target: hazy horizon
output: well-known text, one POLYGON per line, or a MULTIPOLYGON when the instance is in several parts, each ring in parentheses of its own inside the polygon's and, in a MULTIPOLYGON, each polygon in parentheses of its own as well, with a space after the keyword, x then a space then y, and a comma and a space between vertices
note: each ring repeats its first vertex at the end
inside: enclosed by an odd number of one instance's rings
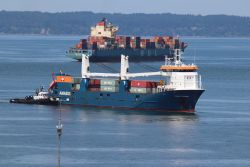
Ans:
POLYGON ((34 11, 54 13, 61 12, 76 12, 87 11, 97 13, 113 13, 130 14, 134 13, 157 14, 167 13, 178 14, 203 15, 223 15, 246 16, 250 17, 250 11, 248 7, 250 6, 250 0, 227 1, 229 0, 212 0, 208 1, 204 0, 191 0, 184 2, 181 0, 159 0, 155 1, 137 0, 136 1, 132 0, 123 1, 111 0, 94 0, 90 1, 76 0, 67 1, 59 0, 45 0, 41 1, 29 0, 10 0, 6 1, 0 1, 0 10, 11 11, 34 11))

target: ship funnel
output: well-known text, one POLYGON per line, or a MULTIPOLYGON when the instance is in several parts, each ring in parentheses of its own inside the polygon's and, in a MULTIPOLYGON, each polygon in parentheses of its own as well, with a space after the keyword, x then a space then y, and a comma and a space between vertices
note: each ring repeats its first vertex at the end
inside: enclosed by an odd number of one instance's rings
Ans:
POLYGON ((90 77, 89 62, 89 57, 87 55, 83 54, 82 55, 82 78, 89 78, 90 77))
POLYGON ((121 55, 121 63, 120 76, 121 80, 125 80, 129 79, 127 75, 129 69, 129 65, 128 58, 130 57, 123 55, 121 55))

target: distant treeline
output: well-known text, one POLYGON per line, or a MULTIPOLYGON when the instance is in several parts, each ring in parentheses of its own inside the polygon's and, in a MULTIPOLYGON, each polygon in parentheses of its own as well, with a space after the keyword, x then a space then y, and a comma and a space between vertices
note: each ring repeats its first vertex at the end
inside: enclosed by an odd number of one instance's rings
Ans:
POLYGON ((106 18, 115 25, 119 26, 119 34, 128 35, 141 35, 145 36, 158 35, 202 36, 215 37, 250 37, 250 17, 231 16, 221 15, 208 15, 210 16, 191 15, 163 14, 140 14, 142 13, 134 14, 116 14, 85 12, 76 12, 54 13, 30 12, 18 12, 0 11, 0 34, 51 34, 86 35, 90 33, 90 26, 92 26, 104 17, 106 18))

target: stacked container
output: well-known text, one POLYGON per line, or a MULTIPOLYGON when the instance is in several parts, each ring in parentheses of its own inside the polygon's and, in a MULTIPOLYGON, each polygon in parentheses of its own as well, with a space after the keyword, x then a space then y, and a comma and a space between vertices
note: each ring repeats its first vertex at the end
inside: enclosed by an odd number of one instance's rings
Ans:
POLYGON ((81 39, 80 41, 81 49, 87 49, 87 39, 81 39))
POLYGON ((73 78, 72 89, 73 91, 77 91, 80 90, 80 85, 82 78, 78 77, 74 77, 76 78, 73 78))
POLYGON ((140 42, 140 47, 142 48, 146 48, 146 39, 141 39, 140 42))
POLYGON ((98 79, 90 79, 89 81, 88 90, 91 91, 100 91, 100 80, 98 79))
POLYGON ((100 85, 100 90, 104 92, 118 92, 119 90, 119 80, 106 79, 102 79, 100 83, 101 87, 100 85))
POLYGON ((78 49, 81 49, 81 44, 79 43, 77 43, 75 47, 78 49))
POLYGON ((140 48, 140 44, 141 38, 140 37, 136 37, 135 42, 135 46, 136 44, 135 48, 138 49, 140 48))
POLYGON ((105 43, 106 44, 105 42, 107 41, 106 37, 102 37, 92 36, 88 36, 88 40, 90 45, 95 45, 96 44, 98 48, 105 48, 106 47, 105 43))
POLYGON ((124 48, 125 48, 126 44, 126 37, 124 36, 116 36, 115 41, 115 43, 119 46, 117 47, 124 48))
POLYGON ((147 38, 141 39, 141 37, 137 36, 138 37, 132 36, 115 36, 115 38, 111 38, 94 36, 88 36, 88 38, 86 39, 81 39, 79 43, 75 46, 78 49, 86 49, 91 48, 95 50, 99 48, 131 48, 136 49, 145 48, 149 49, 164 48, 176 48, 180 47, 184 48, 185 47, 185 43, 180 42, 178 38, 174 38, 170 36, 155 36, 151 38, 147 38))
POLYGON ((156 88, 158 84, 158 82, 146 81, 136 80, 132 80, 131 83, 130 93, 144 93, 142 94, 150 93, 154 93, 156 90, 156 88))
POLYGON ((130 40, 130 47, 134 49, 135 47, 136 49, 136 39, 133 35, 130 40))
POLYGON ((126 39, 125 47, 128 48, 130 48, 130 45, 131 37, 127 36, 126 39))
POLYGON ((146 48, 150 48, 150 39, 146 39, 146 48))
POLYGON ((110 38, 102 36, 88 36, 87 39, 81 39, 79 43, 74 47, 77 49, 86 49, 91 48, 89 49, 97 50, 98 48, 102 49, 119 48, 130 49, 128 48, 137 49, 141 49, 139 48, 146 49, 170 48, 172 49, 177 48, 185 48, 186 44, 182 42, 177 38, 174 38, 170 36, 155 36, 151 38, 147 38, 141 39, 141 37, 137 36, 138 37, 132 36, 115 36, 115 38, 110 38))

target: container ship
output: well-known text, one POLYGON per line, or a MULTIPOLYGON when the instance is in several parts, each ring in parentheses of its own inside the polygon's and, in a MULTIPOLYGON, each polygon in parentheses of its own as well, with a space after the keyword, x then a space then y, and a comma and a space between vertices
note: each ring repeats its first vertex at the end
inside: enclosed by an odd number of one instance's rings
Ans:
MULTIPOLYGON (((166 112, 194 113, 196 104, 199 98, 204 91, 202 87, 201 78, 197 71, 198 67, 195 64, 187 65, 182 62, 181 53, 181 49, 176 49, 173 57, 171 61, 167 57, 165 64, 160 67, 159 71, 139 73, 129 73, 129 67, 128 56, 121 55, 121 62, 120 73, 93 73, 89 71, 90 67, 89 57, 83 54, 82 63, 81 77, 76 77, 60 72, 62 73, 55 74, 48 90, 48 93, 45 93, 50 102, 47 104, 54 104, 77 105, 92 107, 119 108, 138 110, 142 110, 166 112), (139 80, 134 80, 131 78, 142 77, 146 78, 150 76, 160 76, 165 79, 159 81, 139 80)), ((40 100, 35 98, 32 103, 41 104, 41 100, 44 102, 44 97, 40 100)), ((24 101, 16 99, 9 101, 13 103, 18 102, 26 103, 24 101)))
POLYGON ((82 60, 82 54, 89 56, 90 61, 95 62, 103 62, 120 61, 120 54, 126 55, 130 57, 130 61, 164 61, 165 56, 172 57, 174 53, 174 49, 180 49, 183 51, 187 47, 186 43, 180 41, 178 37, 175 38, 171 36, 157 36, 149 38, 143 38, 139 36, 126 36, 116 35, 119 28, 111 23, 108 23, 105 18, 95 25, 96 26, 91 27, 91 34, 87 38, 83 39, 73 47, 72 47, 66 52, 66 56, 73 59, 80 61, 82 60))

